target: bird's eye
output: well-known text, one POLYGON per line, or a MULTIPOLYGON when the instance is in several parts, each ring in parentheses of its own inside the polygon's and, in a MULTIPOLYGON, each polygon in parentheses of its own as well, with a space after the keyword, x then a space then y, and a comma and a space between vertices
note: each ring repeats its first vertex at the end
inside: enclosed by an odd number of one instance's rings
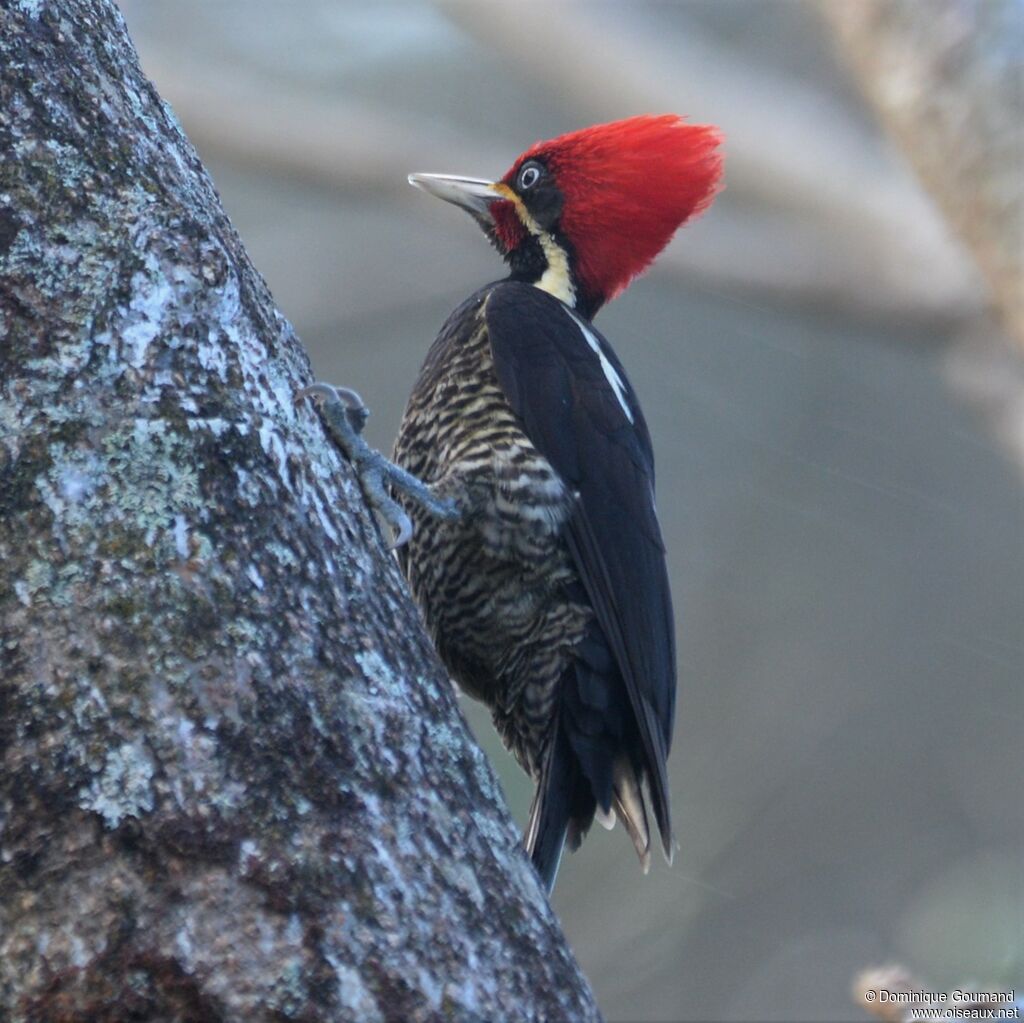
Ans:
POLYGON ((521 170, 519 174, 518 182, 520 190, 527 190, 535 186, 542 176, 542 168, 538 165, 534 163, 527 163, 521 170))

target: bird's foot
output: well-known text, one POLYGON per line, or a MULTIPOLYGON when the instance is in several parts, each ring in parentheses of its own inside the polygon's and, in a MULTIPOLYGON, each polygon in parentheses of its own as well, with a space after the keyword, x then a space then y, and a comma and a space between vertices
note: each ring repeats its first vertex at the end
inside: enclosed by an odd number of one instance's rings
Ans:
POLYGON ((393 547, 403 546, 412 537, 413 527, 408 514, 388 493, 388 485, 417 502, 436 517, 450 520, 458 517, 459 511, 454 501, 437 497, 428 485, 390 461, 367 444, 362 435, 369 413, 359 394, 350 389, 316 382, 296 392, 296 401, 312 397, 318 408, 322 419, 330 434, 352 465, 368 503, 375 509, 394 531, 393 547))

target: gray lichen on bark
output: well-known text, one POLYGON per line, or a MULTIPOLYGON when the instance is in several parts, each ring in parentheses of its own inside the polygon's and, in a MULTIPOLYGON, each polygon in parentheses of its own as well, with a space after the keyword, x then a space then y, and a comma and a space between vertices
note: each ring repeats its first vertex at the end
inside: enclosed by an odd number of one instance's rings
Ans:
POLYGON ((0 5, 0 866, 0 1019, 156 1019, 595 1019, 598 1012, 519 845, 492 773, 465 729, 451 690, 348 468, 327 442, 313 409, 292 397, 310 378, 307 359, 225 217, 212 185, 172 114, 142 75, 119 13, 107 0, 24 0, 0 5))

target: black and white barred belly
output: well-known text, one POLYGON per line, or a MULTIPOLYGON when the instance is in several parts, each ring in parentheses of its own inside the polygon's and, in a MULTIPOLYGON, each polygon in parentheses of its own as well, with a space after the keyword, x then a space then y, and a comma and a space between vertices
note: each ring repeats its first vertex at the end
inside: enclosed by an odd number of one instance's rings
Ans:
POLYGON ((455 523, 437 520, 412 503, 405 504, 414 524, 414 535, 399 557, 436 646, 453 677, 465 691, 488 704, 506 743, 529 772, 538 775, 558 682, 593 614, 586 604, 569 596, 579 592, 576 573, 561 534, 575 497, 526 436, 508 404, 495 375, 484 315, 487 290, 477 294, 452 315, 431 349, 409 401, 395 447, 394 460, 439 492, 456 500, 464 513, 455 523))

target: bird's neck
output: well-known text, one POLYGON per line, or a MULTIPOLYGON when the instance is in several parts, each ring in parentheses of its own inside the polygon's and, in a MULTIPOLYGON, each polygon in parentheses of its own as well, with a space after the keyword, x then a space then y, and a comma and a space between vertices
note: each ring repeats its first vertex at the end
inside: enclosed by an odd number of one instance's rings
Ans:
POLYGON ((526 223, 528 234, 519 246, 506 256, 510 269, 510 279, 530 283, 554 296, 586 319, 591 320, 603 302, 585 286, 577 274, 575 253, 569 240, 557 232, 543 230, 534 223, 526 223))
POLYGON ((551 234, 545 232, 537 236, 546 265, 539 279, 533 282, 535 286, 553 295, 571 308, 576 308, 578 291, 569 251, 551 234))

